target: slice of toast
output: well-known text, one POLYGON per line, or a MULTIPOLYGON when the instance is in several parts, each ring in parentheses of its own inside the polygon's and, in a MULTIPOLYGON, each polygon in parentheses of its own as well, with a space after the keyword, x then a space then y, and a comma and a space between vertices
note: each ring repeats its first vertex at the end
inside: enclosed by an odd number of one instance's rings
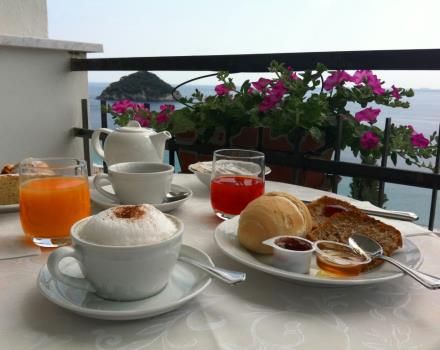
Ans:
MULTIPOLYGON (((401 233, 393 227, 375 219, 367 215, 356 209, 338 213, 331 216, 324 222, 310 232, 306 237, 312 241, 323 240, 328 240, 348 244, 348 239, 352 234, 357 233, 363 234, 377 241, 383 248, 385 255, 390 256, 399 248, 402 247, 402 240, 401 233)), ((368 270, 382 263, 382 260, 377 259, 368 264, 368 270)))
POLYGON ((2 174, 0 177, 0 205, 4 205, 17 204, 19 200, 19 174, 2 174))
POLYGON ((324 223, 330 217, 325 214, 325 207, 330 205, 331 206, 339 206, 351 211, 360 211, 356 207, 352 205, 347 202, 328 196, 324 196, 308 204, 307 207, 312 217, 313 223, 313 229, 324 223))

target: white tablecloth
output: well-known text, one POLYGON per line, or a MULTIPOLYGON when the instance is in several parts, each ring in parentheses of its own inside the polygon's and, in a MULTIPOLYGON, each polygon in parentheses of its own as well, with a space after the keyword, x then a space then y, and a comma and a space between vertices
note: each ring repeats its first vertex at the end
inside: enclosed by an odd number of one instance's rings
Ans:
MULTIPOLYGON (((155 318, 121 322, 93 320, 76 315, 53 304, 41 296, 36 286, 38 272, 47 259, 48 253, 37 256, 0 261, 0 349, 118 349, 122 350, 141 349, 304 349, 440 349, 440 291, 428 291, 407 277, 387 283, 363 287, 339 288, 309 287, 294 284, 240 265, 224 255, 214 244, 213 231, 220 221, 213 213, 210 206, 208 189, 192 175, 176 175, 174 182, 191 188, 194 192, 194 197, 172 213, 185 221, 184 242, 206 251, 217 265, 232 269, 245 271, 248 277, 246 282, 234 288, 215 281, 200 295, 179 309, 155 318)), ((423 271, 440 275, 440 239, 422 236, 411 238, 424 255, 423 271)), ((2 236, 21 231, 17 213, 0 214, 0 245, 2 236)), ((304 189, 286 184, 267 182, 266 191, 276 190, 294 193, 304 189)), ((416 230, 423 230, 415 225, 409 224, 416 230)))

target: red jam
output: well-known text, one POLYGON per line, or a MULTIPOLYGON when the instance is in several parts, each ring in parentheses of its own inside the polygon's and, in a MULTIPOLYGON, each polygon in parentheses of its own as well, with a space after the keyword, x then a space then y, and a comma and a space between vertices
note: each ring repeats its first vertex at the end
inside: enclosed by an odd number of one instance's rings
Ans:
POLYGON ((347 211, 347 209, 342 206, 338 205, 326 205, 324 208, 324 214, 326 217, 330 217, 335 214, 338 213, 347 211))
POLYGON ((277 239, 276 239, 274 243, 278 246, 284 249, 296 251, 307 251, 312 249, 312 245, 308 242, 303 240, 298 239, 294 237, 282 237, 277 239))

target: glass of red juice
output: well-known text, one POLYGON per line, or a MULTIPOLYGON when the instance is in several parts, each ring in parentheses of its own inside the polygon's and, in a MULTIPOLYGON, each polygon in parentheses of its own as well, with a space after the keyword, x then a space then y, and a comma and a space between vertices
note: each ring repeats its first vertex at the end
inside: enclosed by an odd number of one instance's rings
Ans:
POLYGON ((264 194, 265 186, 265 158, 264 153, 252 150, 238 149, 223 149, 214 151, 211 180, 211 204, 217 216, 225 220, 240 214, 243 209, 254 199, 264 194))

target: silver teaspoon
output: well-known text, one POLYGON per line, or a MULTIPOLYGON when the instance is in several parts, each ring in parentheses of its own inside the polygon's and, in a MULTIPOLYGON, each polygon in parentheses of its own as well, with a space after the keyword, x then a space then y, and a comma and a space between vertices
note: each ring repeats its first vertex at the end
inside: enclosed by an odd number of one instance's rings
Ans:
POLYGON ((179 256, 178 259, 179 260, 199 268, 203 270, 211 275, 227 284, 232 285, 236 285, 246 280, 246 274, 242 272, 228 270, 222 268, 209 266, 200 262, 184 256, 179 256))
POLYGON ((378 258, 389 262, 408 274, 410 276, 429 289, 440 289, 440 278, 423 273, 415 269, 409 267, 392 258, 387 256, 383 254, 383 249, 381 245, 374 240, 364 235, 360 234, 354 234, 349 238, 348 242, 351 248, 361 255, 373 259, 378 258))
POLYGON ((165 202, 171 202, 180 200, 186 198, 189 194, 189 192, 176 192, 170 191, 170 192, 166 194, 165 202))

